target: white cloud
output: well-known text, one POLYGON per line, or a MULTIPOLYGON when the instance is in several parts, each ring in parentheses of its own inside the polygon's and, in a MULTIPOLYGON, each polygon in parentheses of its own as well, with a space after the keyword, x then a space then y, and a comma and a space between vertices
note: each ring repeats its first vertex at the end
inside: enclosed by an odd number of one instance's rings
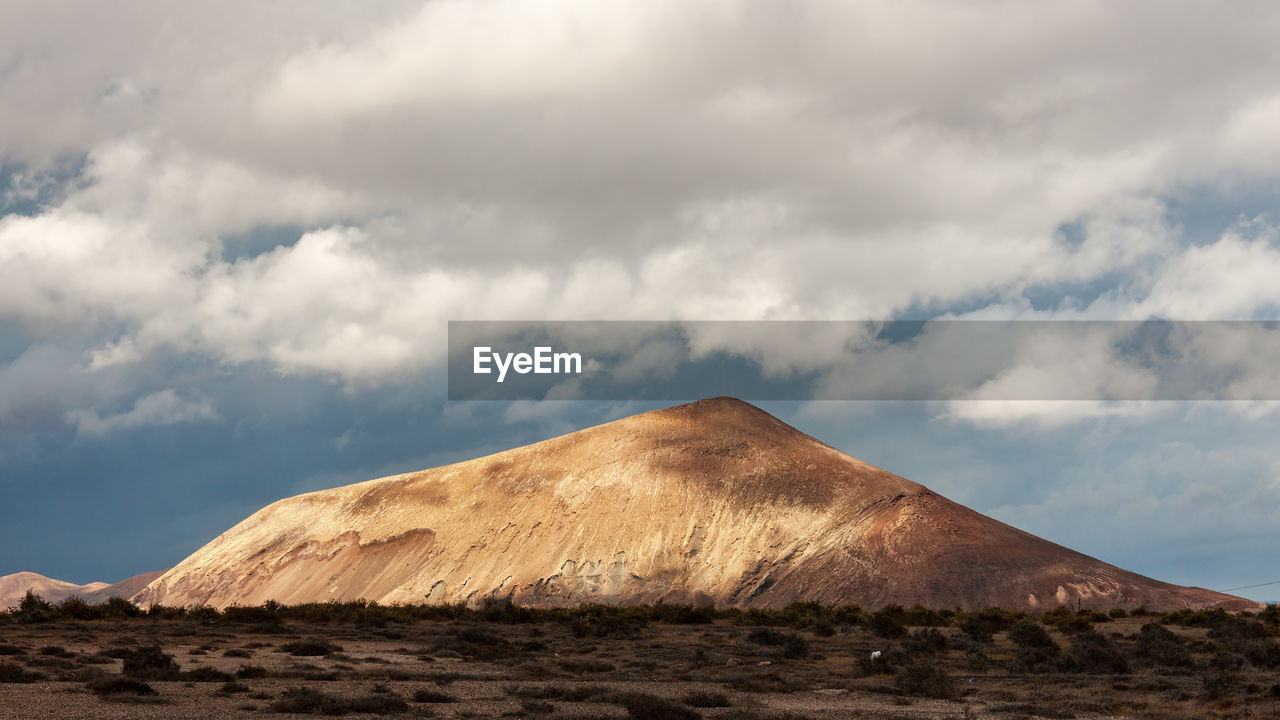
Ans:
POLYGON ((984 429, 1045 431, 1058 430, 1068 425, 1114 419, 1146 420, 1167 408, 1160 403, 1136 401, 1050 400, 959 400, 948 402, 938 417, 950 421, 967 423, 984 429))
MULTIPOLYGON (((1122 285, 1085 308, 1048 310, 1048 317, 1241 317, 1277 312, 1269 281, 1279 266, 1270 232, 1234 233, 1186 249, 1164 199, 1172 188, 1276 179, 1280 166, 1263 133, 1280 90, 1268 68, 1280 61, 1280 12, 1226 13, 1193 2, 1176 7, 1080 3, 1023 9, 1000 3, 799 3, 782 10, 729 1, 711 3, 484 2, 342 3, 320 15, 305 4, 227 9, 126 3, 111 13, 50 8, 11 9, 0 36, 0 153, 42 169, 59 153, 84 153, 85 175, 41 215, 0 219, 0 318, 110 338, 89 351, 93 367, 141 358, 162 348, 366 383, 392 382, 441 363, 444 321, 459 318, 776 319, 879 319, 913 309, 992 308, 1027 314, 1029 287, 1124 277, 1122 285), (303 227, 300 241, 232 264, 221 260, 223 239, 262 226, 303 227), (1057 235, 1067 222, 1082 228, 1077 242, 1057 235)), ((771 373, 819 367, 824 358, 758 352, 771 373)))
POLYGON ((1114 398, 1127 399, 1154 397, 1157 379, 1153 370, 1127 362, 1116 356, 1117 327, 1103 324, 1085 326, 1086 332, 1058 328, 1054 322, 1033 327, 1036 332, 1020 332, 1008 367, 997 376, 964 396, 965 400, 1038 399, 1071 399, 1114 398))
POLYGON ((91 350, 88 356, 87 369, 93 371, 134 362, 142 358, 142 354, 131 338, 126 337, 96 349, 91 350))
POLYGON ((1280 161, 1280 139, 1274 129, 1280 125, 1280 92, 1269 97, 1262 97, 1235 110, 1224 131, 1222 139, 1222 152, 1232 164, 1244 169, 1260 171, 1264 173, 1273 172, 1280 161))
POLYGON ((1189 248, 1166 264, 1147 295, 1135 308, 1137 313, 1180 320, 1215 320, 1275 318, 1280 311, 1280 293, 1275 280, 1280 276, 1280 236, 1270 224, 1258 220, 1226 233, 1214 243, 1189 248))
POLYGON ((181 423, 200 422, 216 420, 218 415, 211 402, 204 399, 183 399, 172 390, 164 390, 138 398, 131 410, 103 417, 90 410, 74 410, 67 413, 67 423, 76 426, 78 435, 85 437, 99 437, 123 430, 144 427, 172 425, 181 423))

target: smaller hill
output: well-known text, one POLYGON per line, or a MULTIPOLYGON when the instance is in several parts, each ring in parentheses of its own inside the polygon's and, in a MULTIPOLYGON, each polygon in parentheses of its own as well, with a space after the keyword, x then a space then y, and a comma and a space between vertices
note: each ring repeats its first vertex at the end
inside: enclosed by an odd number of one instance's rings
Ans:
POLYGON ((47 601, 56 603, 72 596, 78 596, 92 604, 102 603, 114 596, 128 599, 140 591, 165 571, 154 571, 133 576, 117 583, 95 582, 81 585, 51 578, 32 572, 20 572, 0 577, 0 609, 16 608, 29 589, 47 601))

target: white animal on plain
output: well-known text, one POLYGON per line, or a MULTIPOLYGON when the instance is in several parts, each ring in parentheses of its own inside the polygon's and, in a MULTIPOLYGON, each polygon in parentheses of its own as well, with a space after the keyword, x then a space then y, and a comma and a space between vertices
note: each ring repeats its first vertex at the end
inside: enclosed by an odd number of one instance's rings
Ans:
POLYGON ((870 657, 871 661, 874 662, 878 660, 882 656, 882 651, 877 650, 871 652, 870 657))

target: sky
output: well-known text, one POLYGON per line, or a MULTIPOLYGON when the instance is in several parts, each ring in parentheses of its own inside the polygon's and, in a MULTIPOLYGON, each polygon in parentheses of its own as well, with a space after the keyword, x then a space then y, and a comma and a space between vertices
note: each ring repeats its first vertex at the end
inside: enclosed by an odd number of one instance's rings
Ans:
MULTIPOLYGON (((113 2, 17 0, 0 7, 0 574, 28 570, 75 582, 108 581, 170 566, 265 504, 292 494, 467 459, 660 406, 661 402, 447 402, 446 323, 450 320, 884 320, 899 319, 1280 320, 1280 10, 1271 2, 708 2, 548 0, 113 2)), ((1069 402, 962 399, 945 402, 769 402, 762 406, 809 434, 1024 530, 1158 579, 1221 590, 1279 579, 1280 406, 1269 402, 1069 402)), ((772 373, 813 362, 795 349, 728 345, 772 373)), ((1259 600, 1280 599, 1275 585, 1240 592, 1259 600)))

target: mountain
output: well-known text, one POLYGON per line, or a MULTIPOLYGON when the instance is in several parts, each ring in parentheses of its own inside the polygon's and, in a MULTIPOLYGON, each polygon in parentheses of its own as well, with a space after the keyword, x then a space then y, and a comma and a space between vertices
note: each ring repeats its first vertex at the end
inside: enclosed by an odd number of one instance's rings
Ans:
POLYGON ((293 603, 364 598, 384 603, 477 603, 489 597, 542 606, 671 602, 778 607, 799 600, 878 607, 887 603, 969 609, 990 605, 1044 610, 1061 604, 1095 608, 1258 607, 1250 601, 1202 589, 1170 585, 1120 569, 983 516, 915 483, 846 455, 746 403, 730 398, 715 398, 635 416, 475 460, 292 497, 272 504, 225 532, 152 583, 134 599, 144 605, 293 603))
POLYGON ((97 582, 81 585, 54 579, 32 572, 20 572, 0 577, 0 609, 16 607, 29 589, 49 602, 57 602, 75 595, 92 604, 104 602, 112 597, 130 598, 142 590, 151 582, 162 575, 163 570, 137 575, 115 584, 97 582))
POLYGON ((163 575, 166 571, 160 570, 140 574, 96 590, 81 594, 82 598, 92 604, 104 602, 112 597, 131 598, 144 589, 153 581, 163 575))
POLYGON ((0 608, 9 608, 16 607, 29 589, 50 602, 56 602, 71 595, 94 591, 107 587, 108 583, 98 582, 82 585, 54 579, 32 572, 19 572, 0 577, 0 608))

